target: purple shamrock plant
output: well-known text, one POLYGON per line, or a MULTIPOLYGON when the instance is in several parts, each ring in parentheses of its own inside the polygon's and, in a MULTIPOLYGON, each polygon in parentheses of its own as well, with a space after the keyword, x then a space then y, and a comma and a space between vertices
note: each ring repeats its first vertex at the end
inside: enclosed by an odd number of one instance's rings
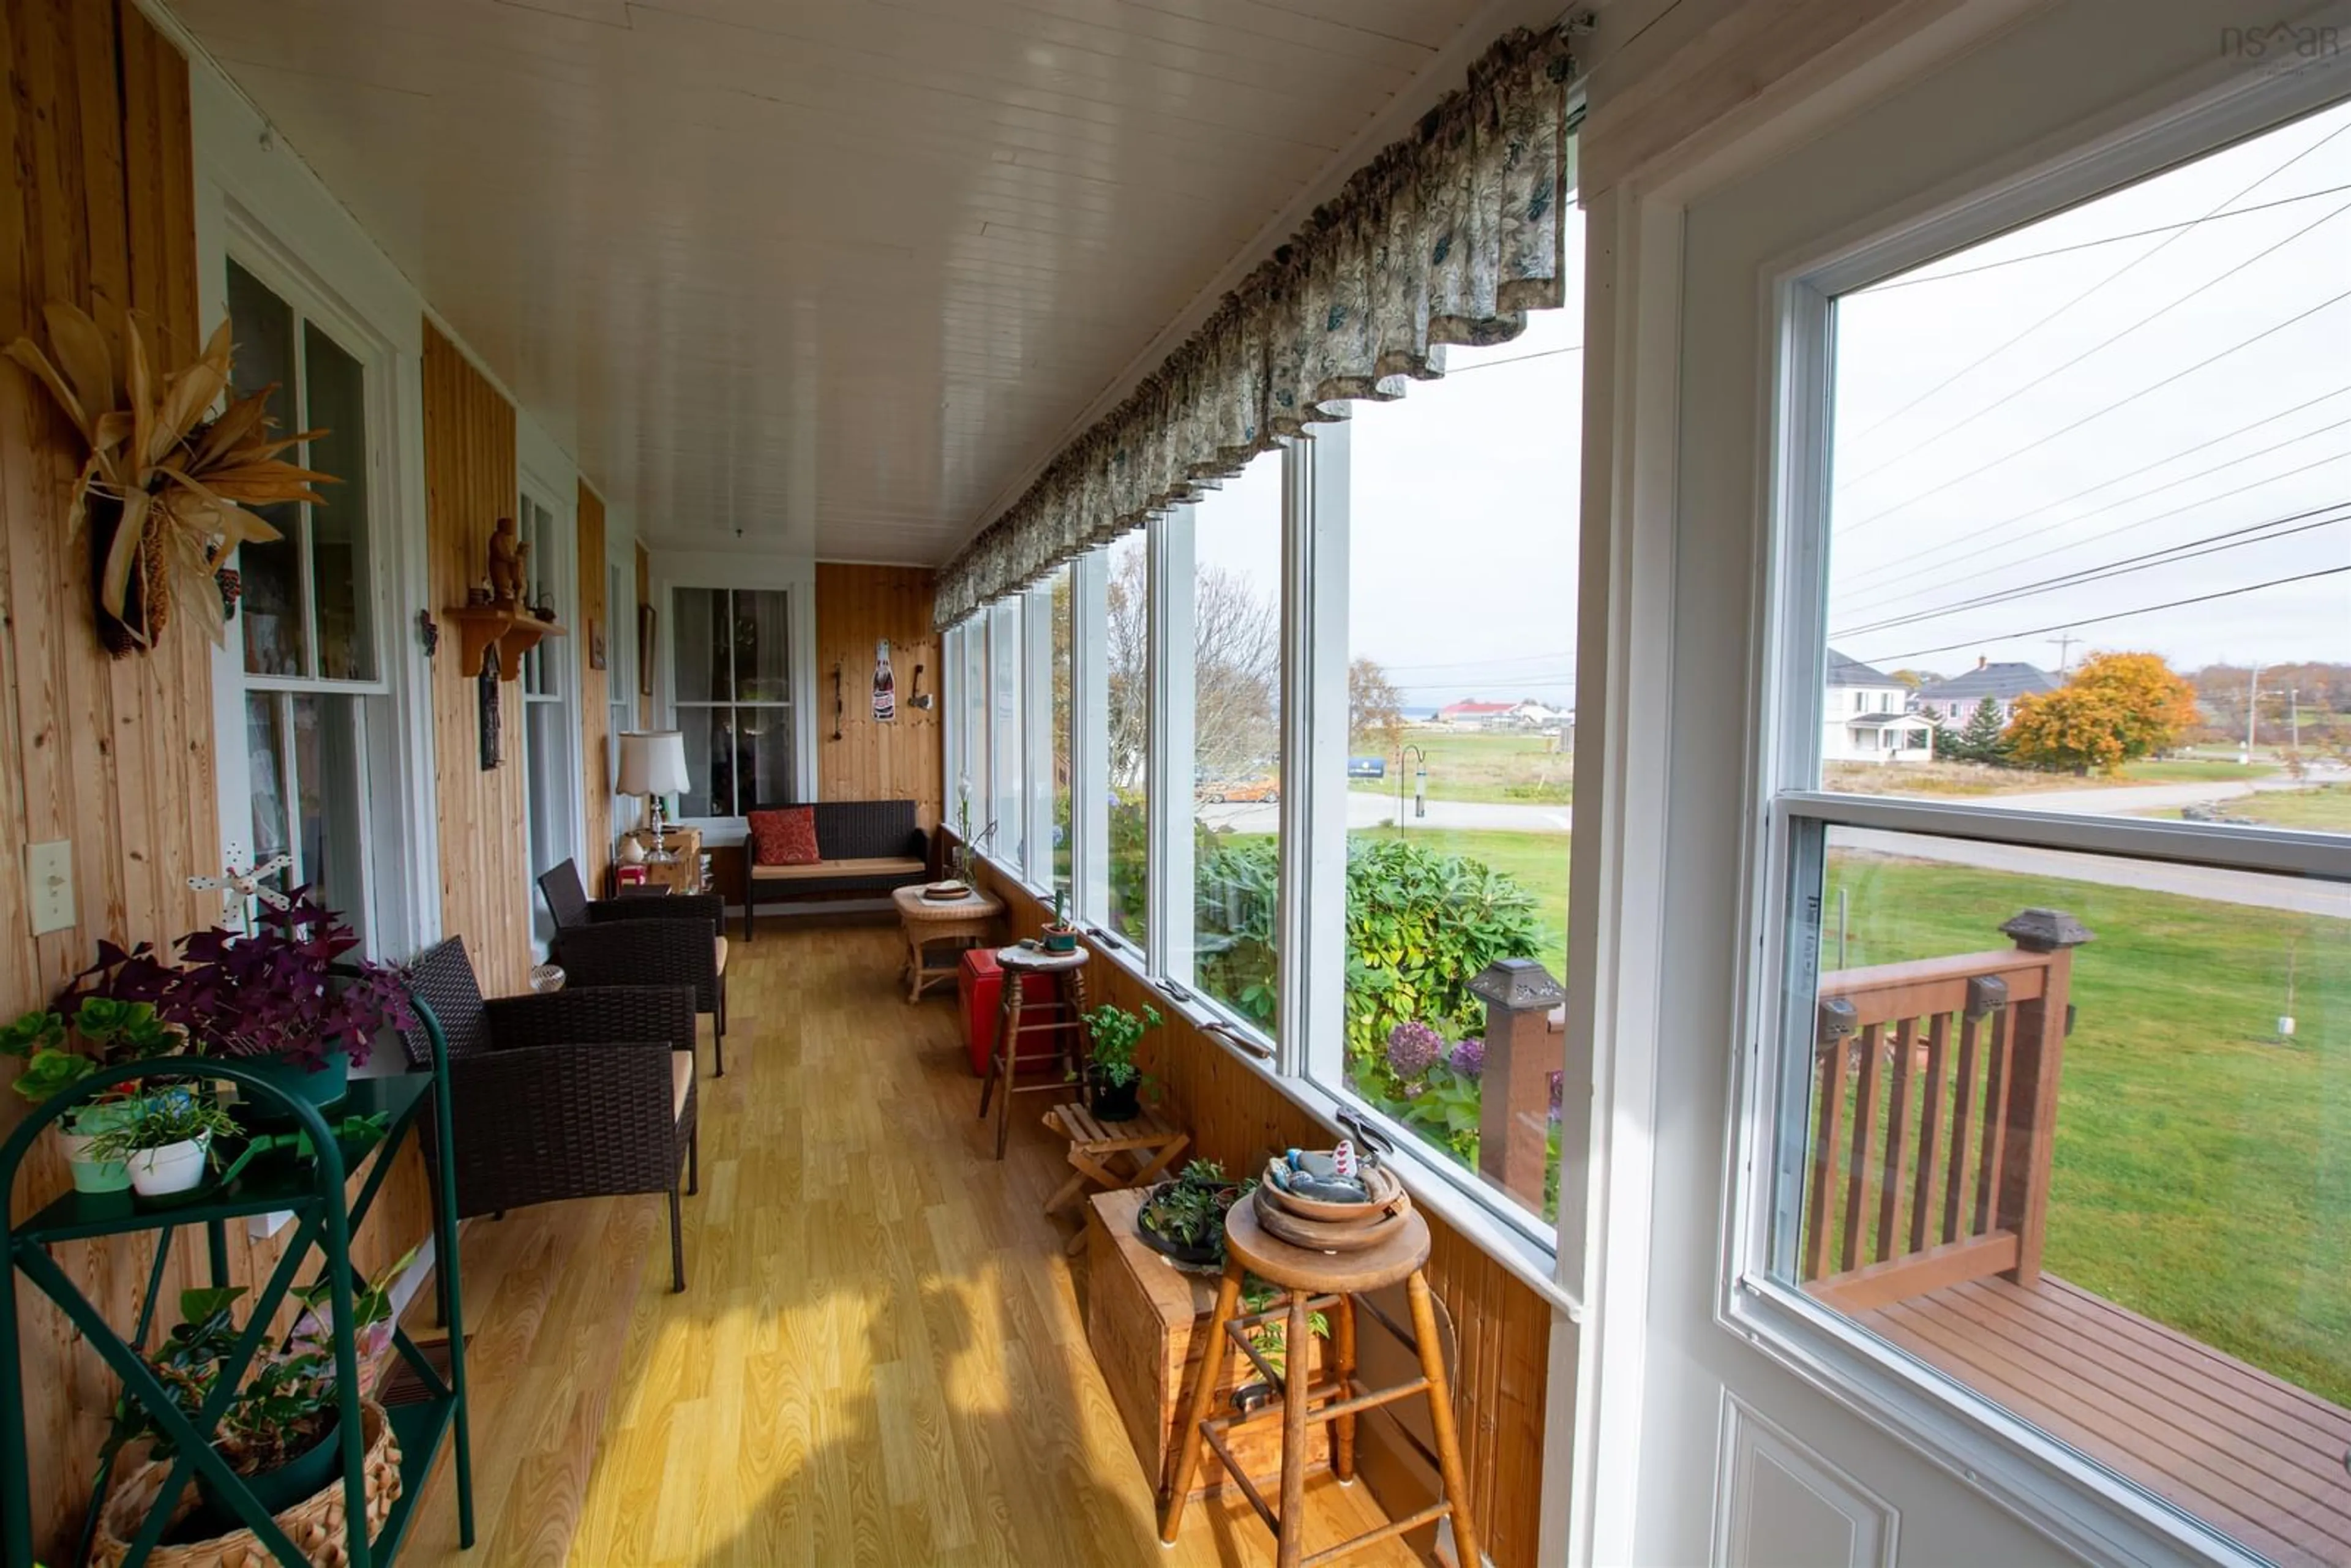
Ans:
POLYGON ((360 944, 347 924, 307 887, 296 890, 286 909, 265 909, 249 935, 216 928, 189 934, 176 944, 183 964, 166 981, 156 1009, 166 1020, 181 1024, 210 1054, 283 1060, 316 1070, 336 1053, 347 1053, 354 1064, 365 1062, 379 1031, 413 1022, 406 996, 393 970, 364 960, 345 967, 357 974, 335 975, 332 968, 360 944))

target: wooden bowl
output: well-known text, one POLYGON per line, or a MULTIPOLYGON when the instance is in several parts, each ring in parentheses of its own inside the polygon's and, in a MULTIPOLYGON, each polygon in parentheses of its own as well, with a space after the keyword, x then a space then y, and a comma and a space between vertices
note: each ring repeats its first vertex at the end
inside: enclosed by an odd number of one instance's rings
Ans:
POLYGON ((1350 1252, 1377 1247, 1388 1239, 1400 1217, 1383 1213, 1377 1206, 1358 1206, 1380 1217, 1370 1222, 1334 1223, 1306 1218, 1283 1209, 1277 1201, 1284 1196, 1260 1185, 1253 1196, 1259 1222, 1267 1233, 1281 1240, 1307 1249, 1329 1253, 1350 1252))
POLYGON ((1343 1203, 1312 1198, 1286 1191, 1276 1186, 1271 1173, 1280 1161, 1278 1156, 1270 1161, 1258 1191, 1270 1195, 1270 1201, 1288 1213, 1307 1220, 1324 1223, 1367 1225, 1400 1216, 1411 1207, 1409 1197, 1396 1178, 1382 1166, 1364 1166, 1359 1175, 1373 1193, 1372 1200, 1363 1203, 1343 1203))

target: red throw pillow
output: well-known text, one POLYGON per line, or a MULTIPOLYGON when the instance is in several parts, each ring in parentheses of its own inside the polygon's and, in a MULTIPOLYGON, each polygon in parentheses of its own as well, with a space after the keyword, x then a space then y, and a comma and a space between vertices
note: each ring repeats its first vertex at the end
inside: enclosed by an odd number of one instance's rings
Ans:
POLYGON ((748 813, 748 825, 753 842, 755 864, 770 865, 815 864, 820 860, 812 808, 804 806, 770 810, 756 810, 748 813))

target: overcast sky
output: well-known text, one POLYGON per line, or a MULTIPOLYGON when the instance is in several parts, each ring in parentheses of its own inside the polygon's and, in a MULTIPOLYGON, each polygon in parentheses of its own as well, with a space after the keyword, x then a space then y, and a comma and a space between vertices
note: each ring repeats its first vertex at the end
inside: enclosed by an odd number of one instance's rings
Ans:
MULTIPOLYGON (((1885 666, 1952 673, 1983 657, 2056 668, 2097 649, 2152 649, 2183 670, 2215 662, 2351 661, 2351 573, 2240 592, 2230 591, 2351 563, 2351 105, 2289 126, 1847 297, 1838 304, 1831 634, 1841 652, 1885 666)), ((1486 350, 1450 350, 1448 375, 1392 403, 1356 405, 1352 475, 1351 649, 1386 664, 1415 708, 1463 698, 1566 700, 1571 695, 1582 359, 1576 311, 1539 313, 1520 340, 1486 350)), ((1263 459, 1201 508, 1197 552, 1278 591, 1279 463, 1263 459)))

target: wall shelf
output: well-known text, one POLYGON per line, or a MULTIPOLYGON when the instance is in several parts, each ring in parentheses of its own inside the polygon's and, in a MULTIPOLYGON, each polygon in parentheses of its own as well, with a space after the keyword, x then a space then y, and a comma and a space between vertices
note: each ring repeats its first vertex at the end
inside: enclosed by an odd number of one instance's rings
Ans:
POLYGON ((444 614, 460 628, 461 672, 469 677, 479 674, 484 650, 496 645, 501 678, 511 681, 518 677, 523 655, 545 638, 568 636, 568 630, 558 622, 541 620, 528 610, 518 606, 475 605, 445 610, 444 614))

